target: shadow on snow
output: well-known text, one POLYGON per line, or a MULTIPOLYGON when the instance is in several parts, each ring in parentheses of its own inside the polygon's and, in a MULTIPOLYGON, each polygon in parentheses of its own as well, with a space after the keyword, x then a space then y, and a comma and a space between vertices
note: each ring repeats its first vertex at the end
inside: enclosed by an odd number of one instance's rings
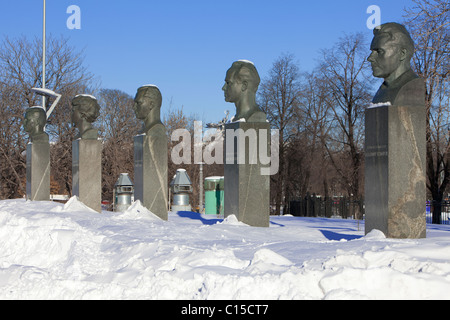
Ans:
MULTIPOLYGON (((200 221, 203 225, 214 225, 223 221, 223 218, 213 218, 213 214, 210 218, 205 218, 205 215, 196 212, 188 211, 179 211, 174 213, 183 218, 187 218, 200 221)), ((353 235, 338 233, 333 231, 320 229, 320 232, 329 240, 336 240, 338 241, 343 239, 348 241, 358 239, 363 236, 357 235, 353 235)), ((277 225, 283 227, 284 225, 276 222, 270 221, 271 224, 277 225)), ((341 228, 338 229, 342 230, 341 228)))
POLYGON ((364 236, 359 235, 355 235, 343 234, 332 231, 326 230, 318 230, 329 240, 334 240, 338 241, 342 240, 346 240, 348 241, 362 238, 364 236))

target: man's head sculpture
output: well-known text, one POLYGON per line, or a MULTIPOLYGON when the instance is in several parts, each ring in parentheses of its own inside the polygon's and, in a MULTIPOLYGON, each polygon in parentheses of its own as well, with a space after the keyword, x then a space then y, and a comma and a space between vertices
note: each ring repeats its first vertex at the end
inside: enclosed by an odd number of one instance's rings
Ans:
POLYGON ((162 104, 162 96, 160 91, 158 87, 154 85, 147 85, 139 88, 135 97, 134 109, 137 119, 144 121, 143 126, 142 133, 146 133, 150 130, 156 125, 163 125, 160 118, 160 111, 162 104))
POLYGON ((371 46, 372 53, 367 60, 371 62, 374 76, 386 79, 394 80, 411 68, 410 62, 414 52, 414 44, 409 33, 403 25, 396 23, 386 23, 374 29, 374 37, 371 46))
POLYGON ((225 83, 222 89, 224 91, 225 101, 227 102, 234 103, 236 107, 236 114, 233 120, 237 121, 238 120, 243 119, 247 122, 266 122, 266 114, 260 109, 256 103, 256 95, 260 82, 260 78, 256 68, 252 62, 244 60, 240 60, 233 63, 226 73, 225 83))
POLYGON ((396 23, 387 23, 373 29, 374 36, 370 48, 372 52, 368 59, 372 66, 373 75, 379 78, 383 78, 384 82, 374 99, 374 103, 388 102, 393 103, 396 98, 399 90, 407 83, 419 77, 411 70, 411 61, 414 51, 414 43, 408 31, 403 25, 396 23))
POLYGON ((92 127, 92 123, 96 121, 100 114, 100 107, 96 99, 89 95, 77 95, 72 101, 72 121, 73 125, 77 127, 79 134, 75 137, 88 140, 94 140, 98 139, 98 129, 92 127))
POLYGON ((49 136, 44 130, 47 120, 46 111, 41 107, 32 107, 27 109, 25 115, 23 125, 24 129, 29 135, 32 143, 39 142, 49 142, 49 136))

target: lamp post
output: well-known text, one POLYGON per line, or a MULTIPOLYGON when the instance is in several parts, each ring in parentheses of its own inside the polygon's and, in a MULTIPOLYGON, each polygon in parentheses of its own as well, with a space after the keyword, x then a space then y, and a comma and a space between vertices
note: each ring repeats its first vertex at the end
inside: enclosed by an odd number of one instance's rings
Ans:
MULTIPOLYGON (((43 42, 42 65, 42 89, 46 89, 46 0, 43 0, 43 42)), ((42 97, 42 102, 44 110, 46 110, 46 98, 44 94, 42 97)))
POLYGON ((44 101, 47 98, 45 97, 53 98, 55 99, 51 107, 47 110, 46 109, 44 104, 43 108, 46 112, 47 116, 47 120, 48 119, 58 103, 61 98, 61 94, 55 93, 54 91, 47 89, 36 88, 32 88, 31 91, 37 94, 42 96, 44 101))
POLYGON ((204 185, 203 176, 203 162, 198 163, 200 167, 199 174, 199 213, 203 213, 204 211, 203 191, 203 183, 204 185))
POLYGON ((42 96, 42 107, 46 112, 48 119, 58 103, 61 97, 61 95, 51 90, 46 89, 46 0, 43 0, 43 32, 42 55, 42 89, 38 88, 32 88, 32 91, 37 94, 42 96), (51 107, 47 111, 46 104, 47 97, 55 99, 51 107))

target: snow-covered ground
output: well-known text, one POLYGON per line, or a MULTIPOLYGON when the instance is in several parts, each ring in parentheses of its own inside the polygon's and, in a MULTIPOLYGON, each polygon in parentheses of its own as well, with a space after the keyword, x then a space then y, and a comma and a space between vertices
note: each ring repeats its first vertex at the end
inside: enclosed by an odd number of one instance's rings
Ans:
POLYGON ((253 228, 238 222, 233 216, 226 219, 184 212, 169 214, 169 221, 161 221, 137 202, 125 213, 104 212, 100 214, 92 212, 73 197, 66 205, 49 202, 27 202, 23 200, 0 201, 0 299, 251 299, 450 299, 450 226, 428 225, 427 239, 415 240, 401 240, 387 239, 376 229, 364 237, 364 225, 353 220, 272 216, 270 228, 253 228))

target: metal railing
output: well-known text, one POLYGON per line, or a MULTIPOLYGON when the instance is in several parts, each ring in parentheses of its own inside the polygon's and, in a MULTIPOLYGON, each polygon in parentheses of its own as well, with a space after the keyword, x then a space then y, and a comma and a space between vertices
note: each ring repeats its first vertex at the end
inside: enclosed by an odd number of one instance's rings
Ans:
MULTIPOLYGON (((436 223, 438 224, 450 224, 450 202, 449 200, 445 200, 440 203, 441 210, 440 223, 436 223)), ((433 219, 433 215, 435 214, 437 205, 434 201, 427 201, 426 208, 426 222, 432 224, 430 223, 435 223, 433 219)))
POLYGON ((312 195, 289 202, 289 208, 288 213, 294 216, 311 217, 325 217, 329 218, 338 217, 345 219, 350 218, 357 218, 362 219, 364 212, 364 203, 363 199, 351 199, 347 197, 343 197, 323 198, 312 195))
MULTIPOLYGON (((349 218, 360 219, 364 216, 364 201, 362 198, 358 199, 350 199, 347 197, 342 197, 324 198, 311 195, 313 196, 306 196, 303 198, 295 200, 289 202, 288 213, 294 216, 305 217, 325 217, 329 218, 338 217, 345 219, 349 218)), ((433 221, 433 215, 436 211, 436 204, 431 201, 427 201, 426 206, 426 222, 430 224, 434 223, 439 224, 450 224, 450 200, 445 200, 440 203, 441 211, 440 222, 433 221)))

